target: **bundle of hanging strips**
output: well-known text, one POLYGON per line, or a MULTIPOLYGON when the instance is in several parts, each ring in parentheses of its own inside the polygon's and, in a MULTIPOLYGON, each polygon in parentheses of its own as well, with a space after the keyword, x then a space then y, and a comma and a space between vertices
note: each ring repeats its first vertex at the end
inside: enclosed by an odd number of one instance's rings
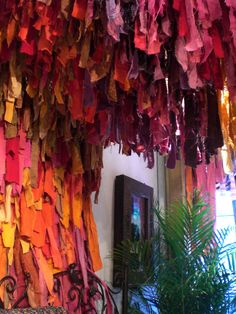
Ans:
MULTIPOLYGON (((201 182, 211 185, 204 177, 206 169, 215 168, 215 157, 219 148, 225 144, 230 150, 235 148, 236 136, 236 0, 177 0, 171 1, 161 0, 0 0, 0 236, 0 278, 7 274, 15 275, 21 283, 19 290, 24 286, 23 273, 30 272, 31 279, 28 295, 30 306, 38 306, 57 302, 53 290, 53 274, 66 268, 70 263, 78 263, 83 271, 84 286, 88 287, 86 270, 96 271, 101 268, 96 227, 91 210, 91 193, 99 191, 102 163, 102 149, 111 143, 118 143, 123 153, 129 155, 133 152, 144 155, 150 168, 154 162, 154 151, 168 155, 167 167, 174 168, 179 155, 183 156, 188 170, 187 181, 191 186, 193 168, 201 182), (229 96, 224 96, 227 88, 229 96)), ((0 290, 0 298, 6 302, 3 290, 0 290)))

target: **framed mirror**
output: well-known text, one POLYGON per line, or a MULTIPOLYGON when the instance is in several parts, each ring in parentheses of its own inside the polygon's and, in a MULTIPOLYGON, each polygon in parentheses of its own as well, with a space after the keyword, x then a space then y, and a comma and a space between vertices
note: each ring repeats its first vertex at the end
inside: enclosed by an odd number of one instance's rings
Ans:
MULTIPOLYGON (((153 200, 153 188, 145 184, 124 175, 116 176, 115 183, 115 198, 114 221, 114 247, 116 248, 122 241, 130 239, 135 241, 148 239, 152 236, 153 230, 153 214, 152 210, 153 200)), ((113 273, 113 287, 121 287, 125 278, 125 274, 121 274, 117 269, 115 260, 114 262, 113 273)), ((131 285, 132 283, 132 278, 128 278, 131 285)), ((138 275, 136 269, 135 271, 136 276, 138 275)))

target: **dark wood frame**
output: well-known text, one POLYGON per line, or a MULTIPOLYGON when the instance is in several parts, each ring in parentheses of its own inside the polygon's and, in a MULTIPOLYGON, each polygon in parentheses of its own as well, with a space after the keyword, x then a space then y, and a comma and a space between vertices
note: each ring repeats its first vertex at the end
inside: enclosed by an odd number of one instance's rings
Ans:
MULTIPOLYGON (((148 213, 146 231, 147 238, 150 238, 153 232, 153 213, 152 209, 153 201, 153 188, 149 186, 124 175, 118 175, 115 180, 115 201, 114 224, 114 248, 123 241, 131 238, 131 225, 132 203, 132 194, 145 199, 145 211, 148 213)), ((120 287, 123 285, 125 274, 121 274, 117 272, 116 265, 114 261, 113 274, 113 287, 120 287)))

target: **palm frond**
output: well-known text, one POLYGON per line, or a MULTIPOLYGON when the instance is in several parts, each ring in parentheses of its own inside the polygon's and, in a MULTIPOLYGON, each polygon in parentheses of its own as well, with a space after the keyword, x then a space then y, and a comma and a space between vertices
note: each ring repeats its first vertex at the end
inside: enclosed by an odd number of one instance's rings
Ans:
POLYGON ((186 200, 177 202, 164 212, 157 207, 154 211, 157 222, 157 229, 152 239, 140 241, 126 241, 114 250, 114 258, 120 263, 121 271, 125 264, 129 271, 129 277, 135 288, 130 289, 132 308, 140 313, 152 313, 153 309, 158 309, 163 313, 195 314, 226 313, 230 307, 236 307, 236 244, 226 244, 226 239, 232 230, 228 228, 214 233, 214 222, 209 217, 209 207, 203 200, 198 191, 194 191, 192 205, 186 200), (146 276, 139 276, 142 272, 146 276))

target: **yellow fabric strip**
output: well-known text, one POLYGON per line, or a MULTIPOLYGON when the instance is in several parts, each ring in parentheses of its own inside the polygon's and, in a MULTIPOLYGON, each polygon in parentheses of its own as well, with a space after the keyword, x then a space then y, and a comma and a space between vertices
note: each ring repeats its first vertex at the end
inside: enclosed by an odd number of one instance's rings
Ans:
POLYGON ((6 101, 5 106, 6 108, 4 118, 5 121, 11 123, 13 119, 14 107, 14 103, 12 102, 6 101))

